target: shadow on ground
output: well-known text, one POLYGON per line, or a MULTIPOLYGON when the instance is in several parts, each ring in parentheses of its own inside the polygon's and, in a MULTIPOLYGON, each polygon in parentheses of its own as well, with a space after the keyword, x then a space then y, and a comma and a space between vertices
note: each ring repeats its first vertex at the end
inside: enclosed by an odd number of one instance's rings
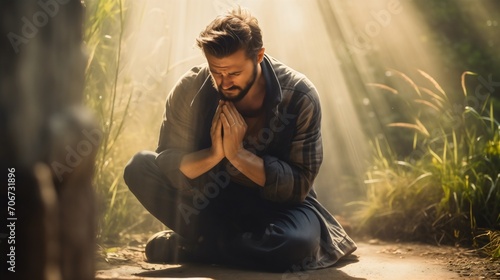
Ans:
POLYGON ((500 262, 480 258, 472 252, 462 248, 403 243, 386 243, 375 241, 376 242, 358 242, 359 247, 353 256, 330 268, 311 271, 290 271, 283 273, 276 273, 248 270, 217 265, 188 263, 184 264, 152 264, 144 261, 144 248, 142 242, 124 247, 108 248, 106 253, 99 263, 96 279, 134 280, 143 279, 157 280, 162 279, 226 279, 247 280, 251 279, 274 280, 302 280, 329 279, 350 280, 354 279, 387 280, 395 279, 399 280, 440 279, 454 280, 459 279, 500 279, 500 262))
POLYGON ((136 277, 153 278, 165 278, 170 279, 174 278, 193 279, 236 279, 240 280, 255 279, 292 279, 296 280, 303 279, 343 279, 356 280, 367 279, 363 278, 352 277, 337 268, 347 265, 351 263, 357 262, 357 260, 351 260, 342 263, 335 267, 312 271, 291 271, 283 273, 277 273, 263 272, 231 268, 221 266, 198 264, 185 264, 174 267, 151 271, 146 271, 135 274, 136 277))

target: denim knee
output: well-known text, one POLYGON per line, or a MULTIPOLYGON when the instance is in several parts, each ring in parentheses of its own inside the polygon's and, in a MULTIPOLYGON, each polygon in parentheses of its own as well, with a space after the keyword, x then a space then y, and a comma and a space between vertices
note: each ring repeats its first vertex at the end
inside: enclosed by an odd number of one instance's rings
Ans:
POLYGON ((277 250, 276 254, 274 259, 277 261, 277 267, 281 269, 287 269, 297 265, 302 267, 306 264, 311 261, 314 254, 317 250, 319 246, 319 235, 314 235, 305 233, 307 234, 300 234, 284 236, 282 237, 287 239, 281 248, 277 250))
POLYGON ((149 151, 142 151, 135 154, 129 161, 124 168, 124 172, 123 177, 126 184, 130 189, 136 186, 138 186, 141 180, 148 172, 147 171, 149 165, 155 162, 156 153, 149 151))

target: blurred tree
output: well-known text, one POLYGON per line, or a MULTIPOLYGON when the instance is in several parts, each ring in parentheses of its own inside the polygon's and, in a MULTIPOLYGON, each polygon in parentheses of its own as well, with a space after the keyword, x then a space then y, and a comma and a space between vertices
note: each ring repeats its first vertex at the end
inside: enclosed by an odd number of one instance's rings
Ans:
POLYGON ((80 0, 58 1, 25 1, 1 0, 0 5, 0 127, 2 133, 0 140, 0 168, 3 180, 1 195, 2 207, 2 223, 7 221, 11 227, 1 229, 0 236, 2 271, 2 279, 63 280, 81 280, 94 279, 95 216, 94 199, 91 181, 98 139, 89 140, 86 136, 97 131, 91 117, 81 106, 84 82, 85 56, 82 50, 83 7, 80 0))
MULTIPOLYGON (((437 47, 441 58, 441 63, 449 73, 449 77, 458 77, 465 71, 472 71, 483 77, 487 82, 490 76, 492 81, 500 83, 500 56, 498 52, 500 45, 500 2, 495 0, 470 1, 466 0, 441 0, 439 1, 413 1, 413 5, 420 10, 422 16, 428 24, 429 29, 427 41, 434 43, 437 47)), ((495 88, 490 88, 490 91, 495 98, 500 98, 500 84, 495 88)))

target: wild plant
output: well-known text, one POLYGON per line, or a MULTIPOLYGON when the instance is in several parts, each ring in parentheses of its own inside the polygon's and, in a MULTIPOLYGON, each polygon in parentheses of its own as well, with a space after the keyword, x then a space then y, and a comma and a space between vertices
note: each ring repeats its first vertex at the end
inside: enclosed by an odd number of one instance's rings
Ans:
POLYGON ((372 140, 373 159, 370 167, 366 174, 366 200, 357 203, 360 207, 356 215, 360 222, 360 228, 383 238, 395 238, 405 240, 431 241, 439 243, 462 243, 483 246, 498 255, 498 232, 500 228, 500 124, 495 118, 494 107, 495 101, 489 95, 474 107, 468 106, 470 98, 466 85, 466 77, 478 75, 466 71, 461 78, 463 94, 451 96, 428 74, 419 70, 419 74, 429 86, 422 86, 403 73, 393 70, 391 71, 412 90, 403 93, 392 87, 381 84, 370 84, 374 89, 390 93, 391 97, 402 99, 406 107, 401 109, 401 113, 407 121, 388 123, 389 127, 411 135, 411 150, 405 155, 396 154, 394 145, 404 144, 384 137, 372 140), (488 245, 479 244, 479 240, 483 240, 485 236, 490 237, 488 245))

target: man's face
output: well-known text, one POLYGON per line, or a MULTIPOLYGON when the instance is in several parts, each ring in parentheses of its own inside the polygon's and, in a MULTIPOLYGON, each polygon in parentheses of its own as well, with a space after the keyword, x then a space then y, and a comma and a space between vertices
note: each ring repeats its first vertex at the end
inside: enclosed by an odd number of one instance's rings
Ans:
POLYGON ((221 58, 217 58, 208 54, 206 55, 214 86, 219 93, 222 100, 237 102, 244 98, 256 80, 257 72, 257 63, 251 59, 247 57, 245 51, 242 49, 228 56, 221 58))

